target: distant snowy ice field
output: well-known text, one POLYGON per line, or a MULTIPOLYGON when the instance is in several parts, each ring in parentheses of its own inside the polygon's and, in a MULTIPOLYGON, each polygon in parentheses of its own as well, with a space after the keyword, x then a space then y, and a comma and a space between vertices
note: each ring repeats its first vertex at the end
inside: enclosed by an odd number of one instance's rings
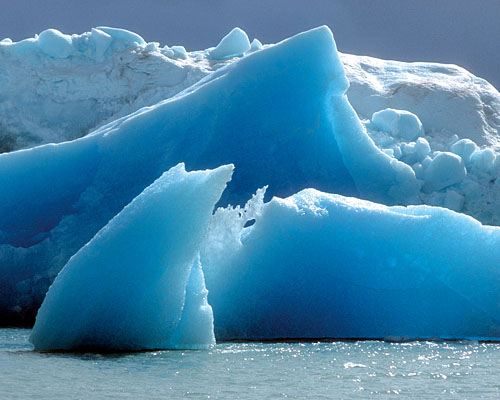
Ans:
POLYGON ((245 340, 318 338, 423 339, 500 340, 500 93, 489 83, 458 66, 429 63, 406 63, 338 53, 330 28, 323 26, 297 35, 276 44, 263 44, 236 27, 213 48, 188 53, 182 46, 162 46, 125 29, 98 27, 82 34, 66 35, 53 28, 19 42, 0 40, 0 252, 0 323, 4 326, 34 326, 30 340, 37 350, 129 350, 210 347, 217 340, 245 340))

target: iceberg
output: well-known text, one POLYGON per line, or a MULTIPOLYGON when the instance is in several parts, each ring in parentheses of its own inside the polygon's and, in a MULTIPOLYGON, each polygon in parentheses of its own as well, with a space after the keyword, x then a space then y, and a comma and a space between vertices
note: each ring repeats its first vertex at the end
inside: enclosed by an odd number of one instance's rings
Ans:
MULTIPOLYGON (((4 150, 56 142, 0 155, 0 319, 3 325, 31 324, 49 286, 54 281, 41 309, 33 339, 38 349, 54 349, 60 341, 67 348, 103 347, 119 349, 204 347, 216 338, 231 339, 298 337, 390 337, 498 338, 495 304, 498 229, 483 226, 472 218, 440 208, 445 207, 471 215, 483 223, 500 225, 500 158, 498 154, 498 91, 459 67, 425 63, 409 64, 338 54, 330 29, 322 26, 273 45, 264 45, 235 28, 215 48, 189 53, 181 46, 164 47, 123 29, 99 27, 81 35, 66 35, 53 29, 21 42, 0 41, 0 67, 11 72, 0 76, 0 134, 4 150), (122 303, 122 293, 112 288, 117 316, 131 312, 121 329, 111 317, 101 324, 99 296, 92 296, 95 313, 79 314, 77 300, 65 300, 71 288, 94 287, 86 274, 90 249, 102 249, 98 256, 102 262, 114 253, 101 236, 112 231, 117 243, 140 233, 141 222, 128 214, 148 197, 162 175, 185 174, 180 166, 169 170, 183 161, 188 170, 207 170, 234 163, 234 177, 207 208, 231 206, 217 209, 202 244, 203 223, 181 269, 166 269, 177 290, 171 295, 154 293, 144 297, 169 303, 168 328, 153 320, 131 332, 137 314, 151 315, 151 307, 122 303), (81 327, 70 334, 62 330, 64 313, 75 315, 74 325, 81 327), (59 327, 52 342, 49 326, 59 327), (245 207, 243 203, 259 188, 256 194, 245 207)), ((151 255, 186 250, 181 240, 173 250, 151 242, 151 255)), ((166 207, 154 205, 146 215, 161 215, 166 207)), ((145 292, 156 286, 144 275, 145 292)), ((138 268, 131 266, 126 271, 140 275, 138 268)), ((177 198, 169 192, 167 204, 177 198)), ((179 221, 190 217, 179 212, 179 221)))
POLYGON ((93 237, 105 224, 166 170, 180 162, 185 162, 188 169, 212 168, 229 163, 237 164, 237 171, 221 202, 236 204, 246 200, 257 187, 268 185, 271 194, 288 195, 309 186, 356 195, 357 189, 341 158, 332 129, 328 104, 333 86, 345 88, 347 84, 337 57, 332 36, 328 28, 321 28, 298 36, 253 54, 220 70, 183 94, 115 121, 82 138, 68 142, 47 145, 0 155, 1 176, 0 211, 0 287, 3 295, 0 299, 0 310, 6 324, 32 320, 50 283, 71 256, 93 237), (248 84, 248 75, 254 75, 253 83, 248 84))
POLYGON ((175 348, 201 348, 214 343, 212 312, 206 301, 203 273, 198 263, 193 266, 214 207, 231 176, 233 168, 230 164, 211 171, 199 171, 187 173, 181 163, 165 173, 131 202, 72 257, 56 278, 39 310, 30 340, 38 351, 59 350, 133 350, 175 348))
POLYGON ((359 338, 383 339, 388 338, 425 338, 498 340, 500 336, 500 320, 498 312, 500 301, 500 228, 484 226, 472 218, 446 209, 426 206, 390 207, 354 198, 307 189, 285 199, 275 198, 264 205, 255 197, 244 210, 220 209, 214 216, 201 259, 209 292, 209 301, 214 310, 215 334, 218 340, 240 339, 359 338), (256 222, 249 227, 243 227, 250 217, 256 222), (220 238, 221 230, 227 236, 220 238))
POLYGON ((220 205, 243 204, 257 188, 268 185, 268 195, 287 196, 308 187, 355 196, 361 195, 372 200, 390 204, 418 203, 419 184, 411 167, 382 152, 369 137, 345 95, 348 85, 331 32, 327 27, 320 27, 248 55, 208 76, 177 96, 114 121, 80 139, 55 145, 47 145, 0 155, 0 186, 4 189, 0 195, 0 260, 3 271, 0 286, 5 295, 0 302, 0 310, 15 319, 37 309, 50 282, 70 257, 95 235, 105 224, 164 171, 180 162, 185 162, 188 169, 197 170, 232 163, 236 166, 236 173, 220 201, 220 205), (33 293, 35 279, 40 289, 33 293))

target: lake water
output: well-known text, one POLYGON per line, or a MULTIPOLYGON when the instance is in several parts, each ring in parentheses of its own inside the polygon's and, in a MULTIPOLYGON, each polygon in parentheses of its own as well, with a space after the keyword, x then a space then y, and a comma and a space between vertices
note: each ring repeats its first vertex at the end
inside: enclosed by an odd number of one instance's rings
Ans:
POLYGON ((34 352, 28 341, 30 329, 0 329, 0 399, 66 399, 70 398, 161 399, 191 398, 196 399, 272 399, 291 398, 323 399, 410 398, 420 399, 443 398, 496 398, 500 396, 500 344, 469 342, 423 342, 389 343, 377 341, 298 343, 221 343, 207 351, 160 351, 126 354, 103 355, 93 354, 42 354, 34 352))

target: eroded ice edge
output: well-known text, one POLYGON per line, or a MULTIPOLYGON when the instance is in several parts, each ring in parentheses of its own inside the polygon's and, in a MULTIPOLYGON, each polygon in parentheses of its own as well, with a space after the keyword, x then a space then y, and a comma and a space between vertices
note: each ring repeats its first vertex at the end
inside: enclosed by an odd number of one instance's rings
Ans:
MULTIPOLYGON (((41 308, 32 339, 39 349, 98 347, 130 349, 210 345, 208 329, 214 322, 217 339, 317 337, 385 337, 498 338, 497 312, 499 228, 485 226, 463 214, 429 206, 395 207, 383 206, 428 204, 466 213, 487 224, 499 224, 498 205, 500 159, 497 155, 500 95, 490 84, 455 66, 423 63, 403 63, 339 54, 328 27, 317 28, 274 45, 263 45, 235 27, 217 47, 198 52, 146 42, 138 35, 124 30, 102 27, 81 35, 65 35, 53 29, 21 42, 0 41, 0 64, 8 73, 0 77, 0 115, 3 150, 80 138, 0 155, 0 204, 1 314, 7 323, 31 322, 52 280, 68 261, 41 308), (149 298, 170 321, 168 330, 139 306, 114 300, 127 292, 98 286, 95 281, 112 283, 117 275, 141 274, 141 267, 122 264, 92 272, 87 249, 96 249, 96 265, 112 265, 113 251, 98 232, 115 232, 117 248, 146 240, 139 235, 142 218, 123 217, 157 184, 147 187, 181 161, 188 170, 212 169, 231 162, 237 168, 225 192, 203 205, 209 216, 215 205, 243 205, 258 188, 267 187, 267 198, 278 196, 264 205, 264 189, 245 207, 218 209, 208 229, 202 223, 195 229, 201 236, 180 274, 167 272, 175 270, 172 262, 155 265, 151 258, 170 260, 185 244, 158 246, 136 253, 167 277, 165 282, 185 290, 168 313, 156 283, 145 278, 141 293, 156 293, 149 298), (97 311, 77 317, 80 328, 68 333, 65 328, 79 301, 64 301, 72 287, 95 289, 95 311, 112 302, 118 307, 105 312, 118 315, 130 307, 138 311, 121 325, 97 311), (216 319, 212 320, 206 300, 203 273, 216 319), (152 319, 134 330, 139 313, 152 319), (27 81, 25 91, 14 84, 27 81), (42 326, 61 326, 52 331, 42 326)), ((178 212, 154 205, 143 212, 167 216, 178 212)), ((168 194, 168 206, 176 200, 168 194)))

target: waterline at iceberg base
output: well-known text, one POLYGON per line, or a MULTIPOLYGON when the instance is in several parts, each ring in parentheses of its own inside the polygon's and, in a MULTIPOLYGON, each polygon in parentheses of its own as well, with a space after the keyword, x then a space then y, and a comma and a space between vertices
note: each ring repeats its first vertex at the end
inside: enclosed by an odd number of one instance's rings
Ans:
MULTIPOLYGON (((429 204, 466 212, 485 221, 496 221, 495 206, 481 214, 481 205, 495 200, 500 160, 494 146, 480 148, 469 138, 441 136, 427 129, 416 114, 385 104, 368 120, 360 120, 348 99, 348 80, 329 28, 321 27, 298 35, 274 45, 261 46, 236 28, 216 48, 193 54, 171 49, 174 63, 209 62, 218 66, 170 97, 115 120, 78 139, 1 154, 0 261, 0 314, 5 324, 30 323, 42 302, 31 340, 39 350, 100 349, 202 348, 219 339, 336 338, 442 338, 499 339, 500 324, 496 317, 500 290, 500 228, 482 225, 472 217, 429 204), (219 186, 198 181, 228 170, 225 164, 234 164, 234 175, 223 191, 230 174, 220 178, 219 186), (85 293, 92 293, 85 306, 80 301, 85 293)), ((23 45, 27 55, 42 50, 46 56, 69 63, 96 49, 81 44, 110 36, 98 63, 117 51, 127 52, 129 48, 166 54, 128 31, 107 28, 72 38, 56 31, 23 45)), ((20 53, 20 45, 2 41, 1 51, 20 53)))

